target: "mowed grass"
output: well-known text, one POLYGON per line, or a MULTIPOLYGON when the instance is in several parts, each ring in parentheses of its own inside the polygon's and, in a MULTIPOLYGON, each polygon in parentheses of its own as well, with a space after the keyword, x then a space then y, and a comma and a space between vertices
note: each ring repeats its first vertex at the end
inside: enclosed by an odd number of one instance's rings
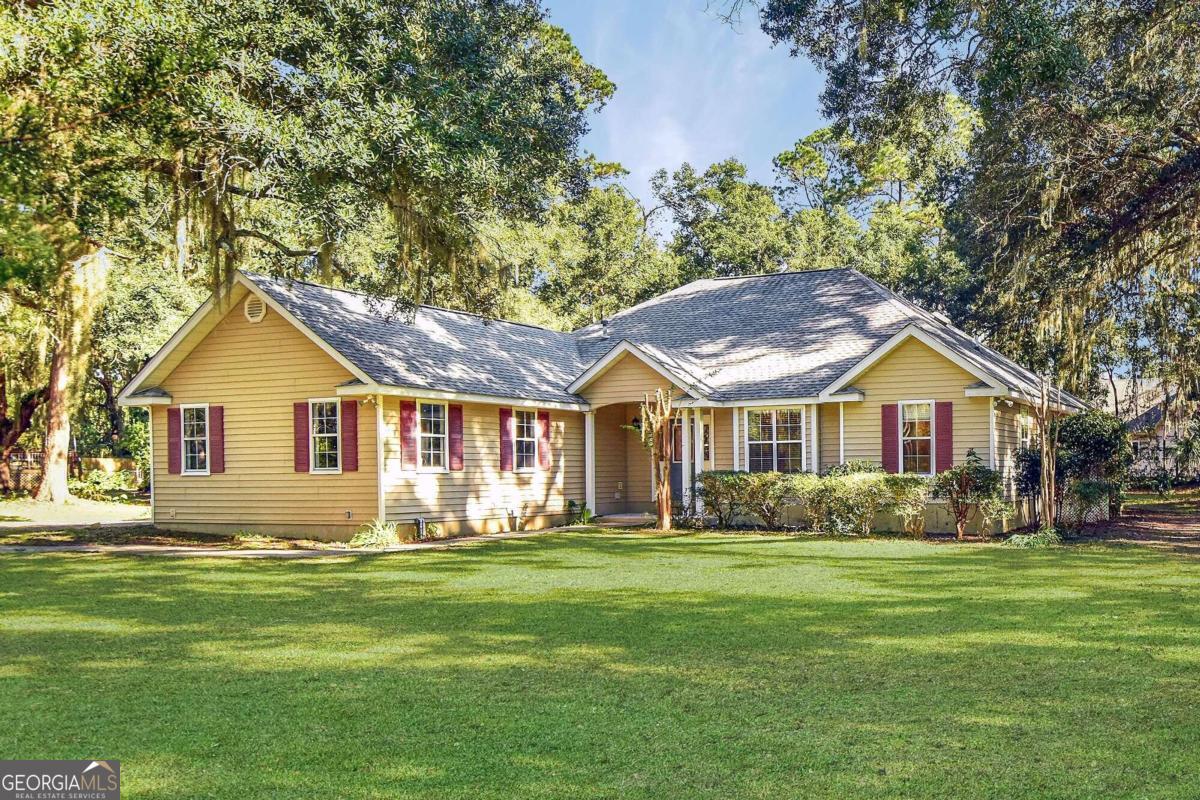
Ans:
POLYGON ((708 535, 667 537, 572 533, 445 551, 284 562, 43 554, 0 556, 0 758, 120 758, 126 798, 500 798, 1197 797, 1200 788, 1200 561, 1132 547, 1092 546, 1039 551, 898 541, 843 541, 708 535))

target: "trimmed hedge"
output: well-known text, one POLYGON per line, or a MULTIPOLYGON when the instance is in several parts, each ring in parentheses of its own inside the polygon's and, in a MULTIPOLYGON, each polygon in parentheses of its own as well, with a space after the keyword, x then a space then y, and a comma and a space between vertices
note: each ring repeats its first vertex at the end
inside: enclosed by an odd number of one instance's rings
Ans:
POLYGON ((813 531, 846 535, 867 535, 878 513, 894 513, 902 520, 906 532, 915 536, 923 535, 925 506, 930 496, 930 481, 924 477, 908 474, 888 474, 856 464, 854 469, 841 470, 820 476, 809 473, 789 474, 770 472, 708 471, 698 477, 698 492, 707 510, 716 515, 718 527, 729 528, 741 518, 752 517, 767 529, 778 529, 788 511, 795 511, 803 518, 806 528, 813 531))

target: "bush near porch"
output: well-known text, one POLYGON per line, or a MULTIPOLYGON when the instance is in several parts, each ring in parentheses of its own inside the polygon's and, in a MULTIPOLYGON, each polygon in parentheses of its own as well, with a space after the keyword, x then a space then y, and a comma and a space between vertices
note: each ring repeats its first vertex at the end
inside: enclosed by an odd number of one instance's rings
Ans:
POLYGON ((799 518, 805 528, 815 532, 851 535, 868 535, 878 514, 895 514, 902 522, 905 532, 915 536, 923 535, 925 507, 931 497, 933 485, 929 479, 918 475, 885 473, 867 463, 851 463, 819 476, 810 473, 788 474, 775 472, 707 471, 698 476, 698 492, 707 510, 716 516, 718 528, 726 528, 752 520, 771 530, 779 530, 784 520, 799 518))
POLYGON ((809 473, 787 474, 776 472, 708 471, 697 478, 697 493, 722 529, 755 520, 768 530, 781 530, 785 520, 799 520, 801 528, 814 532, 844 535, 869 535, 881 514, 897 518, 904 532, 917 538, 924 535, 927 504, 933 499, 943 500, 955 521, 958 538, 962 539, 969 524, 978 519, 980 532, 986 537, 993 524, 1013 516, 1012 506, 1004 501, 1001 474, 985 466, 974 452, 969 450, 967 462, 930 477, 920 475, 884 473, 874 463, 858 461, 836 466, 820 476, 809 473))

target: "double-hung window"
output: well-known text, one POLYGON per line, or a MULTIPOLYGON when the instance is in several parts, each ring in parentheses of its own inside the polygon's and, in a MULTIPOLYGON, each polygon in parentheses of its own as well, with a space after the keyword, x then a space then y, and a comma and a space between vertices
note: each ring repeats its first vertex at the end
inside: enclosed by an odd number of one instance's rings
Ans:
POLYGON ((340 402, 336 399, 309 400, 311 472, 338 472, 341 468, 340 435, 340 402))
POLYGON ((514 409, 515 432, 514 441, 515 467, 516 471, 531 471, 537 468, 537 412, 530 410, 514 409))
POLYGON ((901 456, 902 472, 930 475, 933 471, 933 423, 932 419, 933 403, 929 401, 901 403, 901 456))
POLYGON ((447 468, 447 408, 444 403, 422 402, 419 405, 419 427, 418 438, 419 465, 421 469, 431 471, 440 471, 447 468))
POLYGON ((764 410, 750 410, 746 412, 747 448, 747 463, 750 472, 778 471, 788 473, 795 473, 804 470, 804 411, 801 407, 764 410))
POLYGON ((182 474, 203 475, 209 474, 209 463, 208 459, 209 445, 208 405, 181 406, 181 425, 183 461, 182 474))
POLYGON ((1030 418, 1025 416, 1021 416, 1018 423, 1019 427, 1019 447, 1027 449, 1032 448, 1034 440, 1034 421, 1030 418))

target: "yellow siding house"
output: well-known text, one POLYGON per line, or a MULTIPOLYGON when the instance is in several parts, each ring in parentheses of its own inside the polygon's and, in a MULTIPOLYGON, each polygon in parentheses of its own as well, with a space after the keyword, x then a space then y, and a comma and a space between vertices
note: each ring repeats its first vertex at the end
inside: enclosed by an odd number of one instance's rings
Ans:
MULTIPOLYGON (((873 461, 889 471, 933 474, 976 453, 1011 479, 1015 450, 1031 436, 1029 406, 1038 393, 1035 376, 957 329, 852 270, 840 269, 697 281, 578 331, 560 332, 425 306, 400 317, 356 292, 239 272, 229 289, 205 303, 123 390, 121 403, 150 408, 153 520, 160 527, 213 532, 249 531, 344 540, 373 518, 414 526, 435 524, 447 534, 535 528, 563 523, 571 500, 606 515, 648 512, 654 495, 653 470, 636 433, 642 399, 659 388, 672 394, 676 411, 671 481, 680 501, 691 503, 695 476, 711 469, 818 471, 852 460, 873 461)), ((1064 394, 1057 406, 1066 413, 1083 406, 1064 394)), ((931 509, 932 529, 949 525, 944 513, 931 509)))

